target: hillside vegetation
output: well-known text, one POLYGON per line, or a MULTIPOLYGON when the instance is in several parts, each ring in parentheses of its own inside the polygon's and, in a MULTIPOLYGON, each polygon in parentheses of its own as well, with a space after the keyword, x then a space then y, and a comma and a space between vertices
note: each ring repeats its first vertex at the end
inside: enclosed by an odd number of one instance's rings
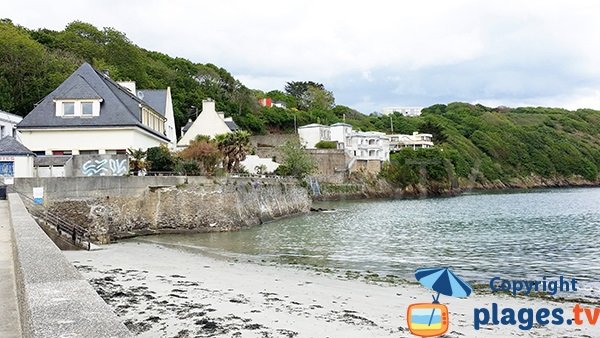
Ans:
POLYGON ((496 186, 543 185, 581 183, 597 183, 600 164, 600 111, 585 109, 573 111, 550 108, 493 108, 463 103, 440 104, 426 108, 420 117, 408 118, 396 113, 391 116, 365 115, 349 107, 335 104, 335 95, 322 84, 309 81, 289 81, 283 90, 261 91, 247 88, 226 70, 213 64, 203 64, 138 47, 122 33, 110 28, 99 29, 87 23, 75 21, 61 31, 44 29, 32 30, 14 24, 8 18, 0 21, 0 109, 25 116, 35 104, 68 77, 85 60, 100 70, 109 70, 111 78, 118 80, 135 80, 139 88, 163 88, 170 86, 172 90, 177 129, 196 114, 194 107, 200 107, 204 98, 216 99, 217 108, 235 119, 239 126, 255 134, 293 132, 295 127, 311 123, 328 124, 345 121, 358 130, 375 130, 398 133, 426 132, 434 135, 435 148, 417 151, 403 151, 393 156, 383 175, 396 186, 446 190, 467 185, 496 186), (285 103, 288 108, 258 107, 257 98, 268 97, 285 103))
POLYGON ((390 164, 383 175, 401 187, 424 185, 431 190, 455 188, 463 188, 467 185, 498 187, 511 186, 522 187, 597 183, 600 164, 600 111, 585 109, 571 111, 549 108, 493 108, 462 103, 452 103, 448 105, 435 105, 424 110, 422 116, 412 119, 419 129, 433 134, 436 147, 419 151, 405 150, 392 156, 390 164))

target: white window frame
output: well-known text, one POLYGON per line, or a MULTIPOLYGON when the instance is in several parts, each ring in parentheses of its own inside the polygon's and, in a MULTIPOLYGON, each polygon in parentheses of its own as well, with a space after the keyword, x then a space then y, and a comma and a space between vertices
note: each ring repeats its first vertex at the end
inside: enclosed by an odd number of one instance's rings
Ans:
POLYGON ((81 116, 84 117, 93 117, 94 115, 94 102, 92 101, 82 101, 80 102, 81 116), (90 113, 84 113, 84 105, 87 104, 91 105, 91 109, 90 113))
POLYGON ((61 105, 62 111, 62 116, 65 117, 75 117, 76 115, 76 108, 75 101, 63 101, 61 105), (72 107, 72 114, 66 114, 66 109, 65 109, 67 105, 73 106, 72 107))

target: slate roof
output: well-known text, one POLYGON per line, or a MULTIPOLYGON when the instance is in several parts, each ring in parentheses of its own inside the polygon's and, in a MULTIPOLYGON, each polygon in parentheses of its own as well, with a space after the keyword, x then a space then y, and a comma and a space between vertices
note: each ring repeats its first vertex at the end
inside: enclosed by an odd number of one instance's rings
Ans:
POLYGON ((111 79, 92 68, 88 63, 84 63, 60 85, 52 92, 43 99, 39 103, 17 126, 18 129, 86 128, 95 127, 113 127, 136 126, 168 141, 166 136, 142 124, 140 106, 144 106, 152 110, 157 111, 151 106, 137 97, 111 79), (68 118, 56 116, 54 100, 61 99, 87 99, 102 98, 100 115, 92 118, 80 118, 76 117, 68 118))
POLYGON ((5 156, 36 156, 33 152, 16 140, 13 136, 6 136, 0 140, 0 155, 5 156))
POLYGON ((139 97, 150 106, 157 112, 160 113, 164 118, 166 115, 166 109, 167 89, 138 89, 138 97, 139 97), (141 98, 139 95, 141 92, 141 98))
POLYGON ((224 121, 227 126, 231 131, 235 131, 239 129, 240 129, 236 123, 233 120, 229 121, 226 120, 224 121))
POLYGON ((191 119, 189 119, 185 126, 182 127, 182 132, 184 133, 188 131, 191 126, 192 126, 193 122, 191 119))

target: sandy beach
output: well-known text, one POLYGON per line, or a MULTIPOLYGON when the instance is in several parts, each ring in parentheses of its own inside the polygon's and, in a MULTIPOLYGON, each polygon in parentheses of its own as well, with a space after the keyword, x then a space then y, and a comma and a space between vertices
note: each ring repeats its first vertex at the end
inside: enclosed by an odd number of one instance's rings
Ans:
MULTIPOLYGON (((93 251, 67 251, 66 255, 114 310, 132 332, 141 337, 412 337, 406 323, 406 311, 409 304, 430 302, 432 293, 419 285, 388 285, 341 278, 338 273, 323 273, 307 269, 243 262, 215 257, 199 252, 174 248, 144 241, 112 244, 93 251)), ((528 331, 521 330, 515 325, 483 325, 478 332, 473 327, 474 308, 489 307, 491 303, 514 308, 572 308, 573 303, 553 303, 537 299, 487 294, 475 293, 465 300, 441 296, 440 301, 449 307, 450 327, 445 337, 505 337, 509 336, 566 337, 594 337, 600 335, 600 329, 588 325, 576 326, 562 325, 536 326, 528 331)))

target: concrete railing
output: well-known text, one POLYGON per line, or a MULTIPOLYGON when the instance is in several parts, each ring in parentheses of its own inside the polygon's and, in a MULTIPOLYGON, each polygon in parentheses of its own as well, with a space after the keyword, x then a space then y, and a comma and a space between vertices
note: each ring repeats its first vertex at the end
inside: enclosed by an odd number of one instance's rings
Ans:
POLYGON ((21 199, 16 193, 8 194, 10 218, 13 231, 18 298, 23 336, 28 337, 131 337, 132 335, 107 305, 40 228, 27 211, 21 199))

